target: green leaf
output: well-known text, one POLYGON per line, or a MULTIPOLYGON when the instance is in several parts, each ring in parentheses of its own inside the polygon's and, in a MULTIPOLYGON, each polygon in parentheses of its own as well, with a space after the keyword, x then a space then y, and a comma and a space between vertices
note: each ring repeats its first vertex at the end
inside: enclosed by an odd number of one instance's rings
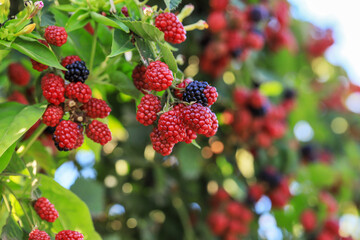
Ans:
POLYGON ((51 25, 55 25, 55 23, 56 23, 54 14, 50 13, 52 12, 47 11, 45 12, 41 15, 41 22, 40 26, 43 27, 51 25))
POLYGON ((134 49, 134 45, 131 42, 131 40, 128 34, 124 32, 117 29, 115 29, 113 33, 113 38, 111 50, 111 55, 110 53, 109 57, 114 57, 125 52, 130 51, 134 49))
POLYGON ((75 12, 77 9, 78 8, 74 5, 69 4, 66 4, 62 5, 53 5, 53 8, 63 11, 70 12, 75 12))
POLYGON ((15 150, 15 148, 17 144, 17 142, 14 143, 14 144, 10 146, 0 158, 0 173, 6 168, 10 161, 12 157, 15 150))
POLYGON ((84 235, 85 239, 97 240, 101 240, 101 238, 94 228, 91 216, 88 208, 82 200, 69 190, 65 189, 51 178, 44 175, 40 174, 40 184, 39 188, 41 191, 43 196, 49 199, 50 201, 56 208, 59 213, 59 217, 53 224, 53 230, 56 232, 66 229, 70 229, 75 230, 80 232, 84 235))
POLYGON ((32 160, 36 160, 41 168, 43 168, 48 174, 53 176, 55 174, 56 166, 54 159, 48 151, 40 141, 35 141, 27 152, 26 155, 31 157, 32 160))
POLYGON ((176 9, 181 2, 181 0, 164 0, 165 3, 168 9, 169 8, 171 10, 176 9))
POLYGON ((142 60, 147 62, 150 59, 156 59, 156 57, 153 53, 151 45, 152 43, 141 38, 137 37, 135 37, 135 44, 142 59, 142 60))
POLYGON ((141 37, 147 40, 159 42, 164 42, 164 33, 159 30, 159 29, 152 25, 151 24, 140 21, 135 21, 125 20, 123 19, 119 21, 123 22, 123 23, 131 30, 136 34, 141 37))
POLYGON ((8 48, 10 48, 12 43, 12 42, 7 41, 0 39, 0 44, 8 48))
POLYGON ((113 27, 119 29, 121 29, 126 32, 129 32, 129 30, 127 26, 122 23, 122 22, 115 19, 112 19, 104 16, 95 12, 92 12, 90 13, 93 20, 99 23, 103 24, 107 26, 113 27))
POLYGON ((115 71, 115 72, 110 73, 110 78, 111 82, 119 91, 123 93, 131 96, 135 98, 137 98, 138 97, 140 93, 135 87, 131 79, 130 79, 123 73, 119 71, 115 71))
POLYGON ((75 183, 71 187, 71 191, 75 193, 78 197, 84 201, 89 208, 92 215, 99 215, 103 213, 105 204, 105 195, 104 187, 102 184, 95 180, 90 179, 78 178, 75 183))
POLYGON ((90 15, 88 11, 84 9, 78 9, 69 19, 65 27, 67 32, 70 32, 84 27, 90 20, 90 15))
MULTIPOLYGON (((9 211, 6 206, 7 205, 3 203, 3 204, 0 205, 0 232, 2 228, 3 228, 7 221, 9 215, 9 211)), ((4 200, 1 201, 4 202, 4 200)), ((0 199, 2 199, 1 197, 0 199)))
POLYGON ((178 70, 178 69, 175 57, 174 58, 173 54, 169 48, 164 43, 158 42, 157 43, 160 49, 162 55, 164 59, 166 64, 168 65, 170 70, 172 70, 175 74, 178 70))
POLYGON ((6 225, 4 226, 2 230, 1 239, 8 240, 18 240, 23 239, 23 232, 19 225, 16 222, 13 216, 10 216, 7 221, 6 225))
POLYGON ((46 104, 27 105, 23 105, 18 103, 12 102, 8 102, 6 103, 0 104, 0 156, 2 156, 8 148, 12 145, 32 126, 39 120, 46 108, 46 104))
POLYGON ((49 48, 37 41, 31 41, 18 37, 11 45, 11 47, 20 52, 41 63, 62 70, 67 70, 62 66, 61 66, 56 56, 55 55, 49 48))

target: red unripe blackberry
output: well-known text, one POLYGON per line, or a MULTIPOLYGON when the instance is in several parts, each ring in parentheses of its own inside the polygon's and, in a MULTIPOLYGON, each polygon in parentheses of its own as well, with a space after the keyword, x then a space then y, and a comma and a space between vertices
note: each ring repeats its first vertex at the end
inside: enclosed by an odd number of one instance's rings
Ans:
POLYGON ((226 230, 228 227, 230 222, 227 216, 223 213, 217 212, 212 212, 208 217, 207 221, 210 228, 214 235, 219 236, 223 234, 226 230))
POLYGON ((52 26, 48 26, 45 30, 44 36, 47 42, 51 44, 59 47, 66 43, 67 42, 67 38, 68 36, 66 31, 64 27, 52 26))
POLYGON ((183 93, 184 93, 186 88, 193 80, 188 78, 186 79, 182 82, 176 85, 177 86, 175 87, 180 89, 175 89, 174 92, 175 97, 181 100, 183 99, 183 93))
POLYGON ((33 230, 29 235, 29 236, 28 240, 50 240, 50 236, 44 231, 41 231, 37 229, 33 230))
POLYGON ((238 239, 237 235, 239 234, 232 233, 228 233, 224 236, 223 240, 238 240, 238 239))
POLYGON ((53 222, 57 219, 59 215, 57 211, 47 198, 43 197, 41 197, 35 202, 34 207, 35 211, 36 211, 40 218, 44 220, 49 222, 53 222))
POLYGON ((237 234, 245 235, 249 232, 249 228, 248 227, 244 222, 234 219, 232 219, 229 224, 229 232, 237 234))
POLYGON ((76 55, 69 55, 71 56, 66 56, 66 57, 62 59, 61 65, 64 67, 66 67, 66 66, 71 64, 77 61, 81 62, 82 61, 80 57, 76 55))
POLYGON ((147 93, 146 90, 150 90, 150 87, 148 83, 146 82, 145 81, 145 76, 146 68, 144 65, 140 64, 133 69, 132 76, 133 82, 136 88, 140 91, 145 94, 147 93))
POLYGON ((335 236, 339 236, 339 224, 338 220, 334 219, 327 219, 324 224, 324 229, 325 229, 329 232, 333 234, 335 236))
POLYGON ((89 34, 94 35, 94 33, 95 31, 90 22, 88 23, 84 26, 84 28, 89 34))
POLYGON ((65 91, 65 83, 63 79, 59 76, 56 75, 52 73, 49 73, 42 78, 41 82, 41 86, 43 91, 43 95, 47 100, 50 103, 57 105, 65 101, 65 95, 64 97, 65 91))
POLYGON ((78 131, 78 136, 74 149, 76 149, 82 146, 82 145, 84 141, 83 128, 81 125, 78 130, 79 132, 78 131))
POLYGON ((91 98, 92 92, 89 86, 85 84, 80 82, 75 82, 77 83, 71 83, 66 86, 65 91, 65 95, 70 99, 76 100, 82 103, 87 103, 91 98))
POLYGON ((69 120, 62 120, 57 126, 55 131, 53 135, 53 139, 56 147, 61 151, 68 151, 74 149, 78 138, 79 136, 79 127, 76 123, 69 120))
POLYGON ((37 71, 41 72, 49 68, 48 67, 48 66, 38 62, 32 59, 30 59, 30 60, 32 64, 33 69, 37 70, 37 71))
POLYGON ((306 209, 301 215, 301 222, 303 227, 306 232, 310 232, 314 230, 316 227, 317 223, 317 219, 316 214, 313 210, 309 209, 306 209))
POLYGON ((244 208, 240 203, 233 201, 226 206, 226 211, 229 216, 233 218, 241 218, 242 216, 243 210, 244 208))
POLYGON ((259 90, 253 90, 252 92, 251 90, 249 97, 248 102, 249 100, 249 105, 254 108, 257 109, 261 108, 266 104, 267 100, 260 92, 259 90))
POLYGON ((255 183, 257 184, 250 185, 248 190, 248 194, 251 200, 256 202, 262 197, 265 192, 264 186, 261 184, 255 183))
POLYGON ((162 91, 170 87, 173 81, 173 77, 172 72, 165 63, 164 63, 160 61, 155 61, 150 63, 146 70, 145 75, 145 82, 150 86, 148 87, 152 90, 158 91, 162 91))
POLYGON ((210 0, 210 4, 209 2, 211 8, 216 11, 222 11, 226 9, 226 8, 229 4, 229 0, 210 0))
POLYGON ((336 236, 332 235, 330 232, 326 231, 322 231, 317 237, 316 240, 335 240, 337 239, 336 236))
POLYGON ((226 28, 227 24, 227 21, 223 12, 217 11, 213 11, 215 12, 211 12, 208 17, 207 22, 209 26, 209 30, 214 33, 217 33, 221 31, 226 28))
POLYGON ((282 208, 286 205, 288 201, 288 197, 279 189, 274 189, 269 195, 270 200, 271 198, 272 206, 275 208, 282 208))
POLYGON ((195 103, 184 108, 182 118, 185 125, 196 132, 196 133, 205 135, 214 130, 213 127, 213 114, 209 108, 205 107, 198 103, 195 103))
POLYGON ((159 132, 158 128, 154 128, 151 134, 150 133, 150 137, 153 147, 154 150, 164 156, 170 155, 175 144, 168 141, 162 138, 160 131, 159 132))
POLYGON ((279 139, 279 138, 283 137, 286 131, 285 123, 276 121, 265 121, 265 127, 267 131, 267 132, 270 136, 271 137, 275 139, 279 139))
POLYGON ((257 50, 261 50, 263 48, 265 40, 263 36, 256 32, 252 31, 247 34, 245 39, 246 43, 246 46, 253 49, 257 50))
POLYGON ((219 188, 217 192, 211 197, 211 205, 213 208, 217 208, 219 207, 221 203, 226 202, 230 199, 230 195, 222 188, 219 188))
POLYGON ((8 96, 7 100, 10 101, 12 101, 20 103, 26 105, 30 104, 29 103, 26 97, 20 92, 15 90, 10 96, 8 96))
POLYGON ((26 68, 24 68, 22 64, 18 63, 11 63, 8 67, 8 76, 11 82, 16 85, 21 86, 26 86, 29 82, 31 78, 30 74, 26 68))
POLYGON ((84 240, 84 235, 76 231, 67 230, 63 230, 56 234, 55 239, 56 240, 84 240))
POLYGON ((80 108, 84 111, 85 111, 86 115, 90 117, 91 118, 104 118, 108 116, 111 111, 111 109, 106 103, 104 100, 93 98, 92 98, 80 108))
POLYGON ((175 110, 171 110, 171 111, 166 112, 161 115, 158 122, 158 129, 162 135, 163 139, 165 139, 169 142, 175 144, 182 141, 186 137, 185 128, 185 127, 181 119, 180 113, 179 112, 175 110))
POLYGON ((209 130, 205 135, 206 137, 210 137, 215 135, 218 129, 219 125, 218 126, 218 121, 216 116, 215 113, 214 113, 210 111, 211 112, 210 117, 212 121, 211 126, 209 130))
POLYGON ((164 37, 165 41, 175 44, 183 43, 186 39, 186 32, 181 22, 180 22, 175 14, 167 12, 158 15, 155 20, 155 25, 160 31, 164 32, 164 37))
POLYGON ((162 108, 160 99, 158 97, 151 94, 147 94, 141 98, 141 101, 137 108, 136 118, 138 122, 139 122, 145 126, 147 126, 153 124, 157 119, 157 113, 161 111, 161 107, 162 108))
POLYGON ((126 17, 129 17, 128 8, 125 6, 124 5, 121 9, 122 14, 126 17))
POLYGON ((43 123, 47 125, 47 126, 54 127, 57 125, 58 125, 64 114, 64 112, 63 107, 50 104, 47 108, 42 117, 42 119, 43 123))
POLYGON ((218 96, 217 89, 215 87, 208 85, 210 86, 207 86, 204 90, 205 97, 206 97, 208 102, 207 105, 208 106, 209 106, 213 105, 216 101, 218 96))
POLYGON ((93 120, 86 128, 86 134, 90 139, 99 144, 104 145, 109 142, 112 138, 111 133, 107 125, 99 121, 95 120, 93 120))

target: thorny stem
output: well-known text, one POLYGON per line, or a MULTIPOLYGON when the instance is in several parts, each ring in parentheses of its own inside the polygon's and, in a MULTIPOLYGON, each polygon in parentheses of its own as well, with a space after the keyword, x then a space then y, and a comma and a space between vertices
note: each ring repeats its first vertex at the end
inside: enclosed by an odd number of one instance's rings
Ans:
POLYGON ((48 126, 42 123, 39 126, 31 136, 27 142, 23 145, 20 146, 17 153, 18 153, 20 158, 22 158, 24 155, 29 149, 36 140, 42 133, 47 127, 48 126))
POLYGON ((24 213, 25 216, 31 227, 32 228, 34 228, 34 225, 29 216, 25 210, 23 205, 22 203, 17 197, 11 189, 12 188, 9 188, 6 184, 4 185, 10 193, 14 196, 16 200, 19 204, 24 213))
POLYGON ((95 25, 93 38, 91 51, 90 60, 90 64, 89 68, 90 72, 91 73, 93 69, 94 60, 96 51, 97 40, 98 28, 98 24, 99 23, 95 22, 95 25))

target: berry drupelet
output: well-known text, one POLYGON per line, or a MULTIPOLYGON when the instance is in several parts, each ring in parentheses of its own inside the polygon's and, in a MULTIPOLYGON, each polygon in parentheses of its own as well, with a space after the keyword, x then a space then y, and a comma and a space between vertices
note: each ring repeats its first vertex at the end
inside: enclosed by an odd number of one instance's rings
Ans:
POLYGON ((67 65, 66 64, 66 69, 68 69, 69 70, 65 72, 65 79, 71 82, 80 82, 84 83, 86 79, 87 79, 89 74, 89 70, 87 69, 84 61, 76 61, 72 63, 67 65))
POLYGON ((175 44, 183 43, 186 39, 186 32, 181 22, 180 22, 175 14, 166 12, 168 13, 162 13, 157 16, 155 20, 155 25, 160 31, 164 32, 164 37, 165 41, 175 44))
POLYGON ((50 240, 50 236, 44 231, 41 231, 37 229, 33 230, 29 235, 29 236, 28 240, 50 240))
POLYGON ((44 36, 47 42, 51 44, 59 47, 66 43, 67 42, 67 38, 68 36, 66 31, 64 27, 52 26, 50 26, 45 29, 45 33, 44 36))
POLYGON ((97 143, 99 143, 102 145, 104 145, 112 139, 111 133, 107 125, 99 121, 95 120, 94 120, 87 126, 86 131, 86 135, 92 140, 97 143))
POLYGON ((146 82, 145 81, 145 73, 147 68, 144 65, 140 64, 134 68, 134 69, 132 73, 132 77, 134 85, 138 90, 145 94, 146 94, 146 90, 150 90, 150 87, 148 83, 146 82))
POLYGON ((55 240, 84 240, 84 235, 76 231, 66 230, 62 230, 64 231, 60 231, 55 237, 55 240))
POLYGON ((47 108, 42 117, 42 119, 43 123, 47 125, 47 126, 54 127, 58 124, 63 117, 64 113, 63 107, 50 104, 47 108))
POLYGON ((79 128, 80 128, 76 123, 69 120, 64 120, 60 122, 60 123, 56 128, 56 129, 53 135, 53 139, 56 147, 61 151, 68 151, 74 149, 80 132, 79 133, 79 128))
POLYGON ((44 220, 49 222, 53 222, 57 219, 59 215, 57 211, 47 198, 43 197, 41 197, 35 202, 34 207, 35 211, 36 211, 40 218, 44 220))
POLYGON ((8 76, 11 82, 16 85, 21 86, 26 86, 30 81, 31 77, 29 72, 25 68, 22 64, 18 63, 11 63, 8 67, 8 76))
POLYGON ((162 108, 160 99, 158 97, 151 94, 146 94, 148 95, 143 96, 137 110, 136 117, 137 121, 146 126, 153 124, 156 120, 157 118, 157 113, 161 111, 161 107, 162 108))
POLYGON ((86 114, 88 117, 93 118, 104 118, 108 116, 111 111, 111 109, 104 100, 93 98, 91 98, 88 102, 84 104, 81 108, 86 114))
POLYGON ((166 90, 167 88, 171 86, 172 83, 174 78, 173 77, 172 71, 168 68, 168 65, 160 61, 155 61, 150 63, 146 70, 145 75, 145 81, 149 86, 150 90, 161 91, 166 90))
POLYGON ((76 100, 82 103, 87 103, 91 98, 92 92, 89 86, 85 84, 80 82, 75 82, 77 83, 71 83, 66 86, 65 91, 65 95, 70 99, 76 100))

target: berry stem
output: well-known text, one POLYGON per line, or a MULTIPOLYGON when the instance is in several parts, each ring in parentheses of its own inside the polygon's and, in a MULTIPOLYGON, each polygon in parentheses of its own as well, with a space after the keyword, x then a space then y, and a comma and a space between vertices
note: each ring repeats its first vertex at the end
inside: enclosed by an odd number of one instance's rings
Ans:
POLYGON ((42 123, 39 126, 27 141, 22 144, 19 148, 17 152, 18 153, 20 158, 22 158, 27 151, 29 150, 32 145, 36 140, 42 133, 47 127, 48 126, 42 123))
POLYGON ((192 240, 196 239, 195 235, 192 228, 191 223, 187 210, 184 206, 184 204, 181 198, 177 196, 178 197, 173 197, 172 200, 173 205, 177 212, 179 216, 184 229, 184 240, 192 240))
POLYGON ((98 24, 99 23, 95 22, 94 32, 92 44, 90 59, 90 63, 89 68, 90 73, 92 72, 93 68, 94 61, 96 50, 97 40, 98 28, 98 24))

